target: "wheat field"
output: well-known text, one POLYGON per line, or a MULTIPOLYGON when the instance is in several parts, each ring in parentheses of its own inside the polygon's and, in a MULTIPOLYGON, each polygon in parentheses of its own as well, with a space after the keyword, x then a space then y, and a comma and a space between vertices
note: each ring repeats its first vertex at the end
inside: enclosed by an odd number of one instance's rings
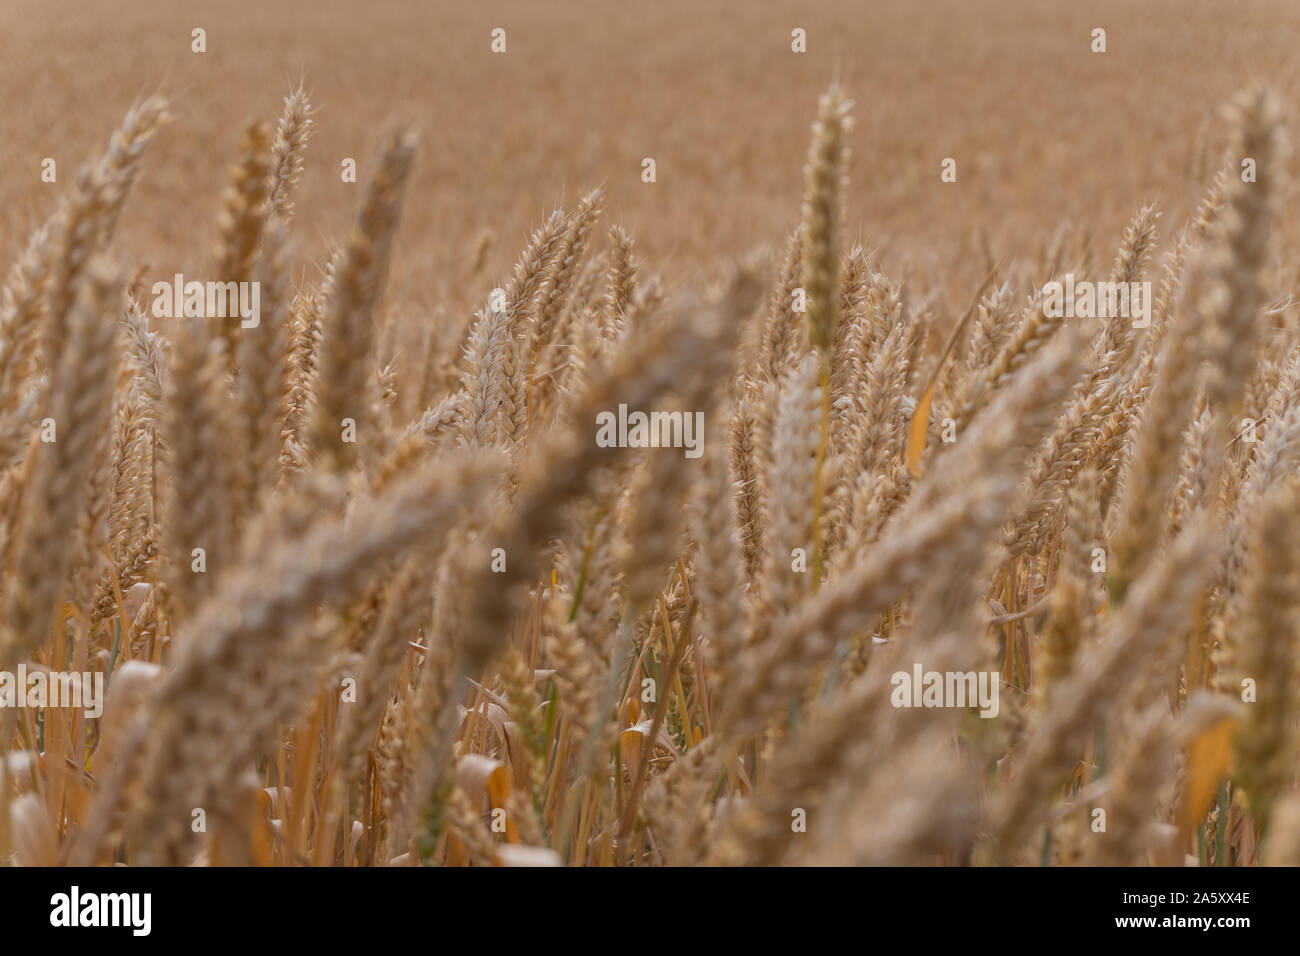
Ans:
MULTIPOLYGON (((520 3, 481 15, 379 3, 368 53, 347 44, 349 10, 221 4, 222 15, 143 2, 112 24, 157 60, 116 54, 51 79, 4 159, 25 171, 3 185, 5 274, 0 325, 0 860, 20 866, 1300 865, 1300 644, 1300 306, 1295 299, 1291 78, 1270 4, 1103 7, 1109 50, 1097 52, 1089 14, 1037 19, 1020 0, 927 19, 906 4, 882 4, 868 47, 846 3, 702 15, 697 29, 671 32, 682 5, 635 11, 619 24, 581 2, 549 20, 520 3), (900 38, 949 57, 949 72, 900 83, 900 38), (1220 44, 1203 69, 1160 36, 1220 44), (545 109, 503 106, 525 77, 545 109), (1133 93, 1138 75, 1166 79, 1160 102, 1133 93), (637 69, 626 54, 642 35, 663 40, 637 69), (439 43, 451 52, 425 74, 412 64, 439 43), (124 109, 86 108, 96 85, 124 109), (1009 98, 1026 77, 1044 81, 1022 104, 1009 98)), ((9 35, 75 60, 95 26, 31 9, 9 35)))

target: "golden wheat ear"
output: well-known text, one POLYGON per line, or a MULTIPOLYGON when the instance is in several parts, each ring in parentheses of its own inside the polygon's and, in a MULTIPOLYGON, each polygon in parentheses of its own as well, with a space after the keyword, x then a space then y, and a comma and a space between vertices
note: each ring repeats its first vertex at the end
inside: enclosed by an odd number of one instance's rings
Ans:
POLYGON ((47 388, 49 415, 31 447, 31 469, 13 548, 5 596, 5 623, 0 635, 0 667, 9 669, 37 650, 53 634, 61 616, 56 613, 67 586, 66 576, 74 556, 71 545, 77 538, 77 524, 87 504, 88 483, 95 458, 94 451, 111 419, 111 400, 116 364, 117 309, 125 276, 108 259, 92 258, 77 272, 67 324, 68 341, 50 375, 47 388))

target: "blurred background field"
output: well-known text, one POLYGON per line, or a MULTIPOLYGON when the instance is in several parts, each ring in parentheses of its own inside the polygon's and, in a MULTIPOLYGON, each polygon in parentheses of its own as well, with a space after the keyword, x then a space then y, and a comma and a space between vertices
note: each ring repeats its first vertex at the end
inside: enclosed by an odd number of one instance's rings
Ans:
MULTIPOLYGON (((856 102, 848 225, 891 271, 970 289, 986 260, 1037 255, 1063 232, 1076 249, 1094 243, 1100 262, 1108 263, 1124 224, 1142 201, 1158 200, 1169 232, 1180 224, 1227 146, 1219 108, 1252 80, 1267 80, 1286 102, 1295 102, 1300 5, 1289 0, 1069 2, 1062 0, 905 0, 727 3, 694 0, 522 2, 344 2, 337 0, 85 3, 11 1, 0 5, 0 88, 7 92, 5 135, 0 147, 0 253, 10 262, 82 161, 98 152, 132 100, 155 90, 175 95, 174 120, 154 145, 123 224, 122 243, 155 273, 199 272, 206 262, 222 186, 248 119, 277 117, 282 98, 302 75, 320 113, 298 200, 298 250, 316 263, 343 237, 387 127, 404 120, 420 129, 422 146, 394 269, 394 299, 418 308, 444 302, 457 309, 482 296, 484 281, 467 282, 479 237, 489 230, 488 277, 504 276, 528 231, 550 208, 604 182, 610 219, 629 228, 652 270, 687 281, 713 275, 718 258, 761 245, 776 248, 795 225, 809 117, 819 91, 838 75, 856 102), (49 155, 59 161, 59 186, 40 183, 40 160, 49 155), (341 183, 338 163, 357 158, 359 185, 341 183), (942 158, 958 160, 958 183, 940 183, 942 158), (507 29, 508 53, 490 53, 489 32, 507 29), (1107 29, 1108 52, 1089 52, 1092 28, 1107 29), (190 31, 207 29, 207 53, 190 53, 190 31), (790 31, 805 28, 809 52, 791 53, 790 31), (658 182, 640 182, 641 159, 657 160, 658 182)), ((1284 217, 1284 248, 1293 249, 1297 218, 1284 217)))

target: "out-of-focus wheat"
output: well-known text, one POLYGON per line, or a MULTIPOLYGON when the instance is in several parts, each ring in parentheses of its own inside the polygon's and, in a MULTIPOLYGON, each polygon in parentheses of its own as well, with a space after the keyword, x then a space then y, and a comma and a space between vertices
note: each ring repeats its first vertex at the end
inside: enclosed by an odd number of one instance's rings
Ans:
MULTIPOLYGON (((925 266, 891 277, 867 245, 844 241, 849 104, 834 86, 816 108, 799 228, 779 252, 734 263, 717 287, 667 291, 626 228, 602 225, 603 188, 545 216, 500 284, 487 275, 486 237, 471 251, 469 309, 445 301, 430 322, 386 283, 390 262, 405 255, 396 227, 417 162, 416 137, 398 132, 383 146, 350 236, 311 270, 294 200, 317 120, 301 84, 286 98, 278 127, 248 126, 217 225, 216 280, 260 283, 260 323, 157 318, 143 298, 148 269, 130 281, 102 257, 165 109, 158 99, 141 103, 10 271, 0 303, 0 547, 5 565, 0 666, 107 671, 113 689, 103 716, 0 712, 0 861, 298 865, 782 863, 1148 863, 1205 851, 1209 829, 1234 819, 1215 864, 1297 860, 1295 562, 1287 530, 1300 515, 1300 344, 1270 246, 1283 192, 1284 120, 1269 93, 1248 93, 1233 115, 1239 150, 1257 163, 1253 182, 1222 170, 1166 251, 1146 329, 1124 314, 1072 319, 1050 311, 1042 283, 1092 260, 1063 226, 1051 248, 996 265, 955 331, 947 281, 925 266), (892 688, 915 669, 992 678, 1001 702, 985 720, 972 700, 902 707, 892 688), (602 415, 676 414, 657 441, 597 440, 602 415), (1235 764, 1209 766, 1197 741, 1228 728, 1235 764), (1095 803, 1109 812, 1109 829, 1094 835, 1078 822, 1095 803)), ((1141 206, 1121 236, 1108 282, 1143 283, 1159 242, 1155 206, 1141 206)))

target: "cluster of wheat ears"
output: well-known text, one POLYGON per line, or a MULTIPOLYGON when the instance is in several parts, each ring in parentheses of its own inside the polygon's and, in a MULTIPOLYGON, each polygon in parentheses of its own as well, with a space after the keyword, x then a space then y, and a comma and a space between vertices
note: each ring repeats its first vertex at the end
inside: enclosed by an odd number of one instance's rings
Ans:
MULTIPOLYGON (((1071 864, 1300 863, 1300 797, 1295 786, 1300 487, 1300 336, 1271 282, 1270 231, 1282 191, 1284 133, 1271 95, 1252 91, 1235 106, 1236 149, 1162 259, 1148 328, 1124 318, 1058 319, 1044 305, 1044 281, 1092 270, 1068 252, 995 266, 963 315, 883 274, 865 251, 842 241, 851 106, 834 86, 817 108, 799 225, 781 254, 736 261, 714 289, 666 293, 617 225, 601 237, 599 189, 538 225, 512 272, 463 326, 404 317, 382 297, 416 142, 400 132, 384 145, 351 233, 312 281, 293 288, 292 198, 314 122, 305 92, 289 95, 277 128, 249 126, 225 197, 209 279, 261 283, 261 322, 151 317, 147 277, 113 255, 113 229, 167 107, 154 97, 138 104, 10 270, 0 313, 0 540, 4 564, 0 668, 106 674, 103 716, 61 707, 0 709, 0 859, 25 864, 1071 864), (597 443, 596 417, 619 407, 705 412, 704 455, 597 443), (996 672, 1001 707, 993 720, 968 707, 895 707, 891 677, 919 666, 929 673, 996 672)), ((1135 214, 1105 280, 1141 282, 1156 261, 1158 214, 1150 205, 1135 214)))

